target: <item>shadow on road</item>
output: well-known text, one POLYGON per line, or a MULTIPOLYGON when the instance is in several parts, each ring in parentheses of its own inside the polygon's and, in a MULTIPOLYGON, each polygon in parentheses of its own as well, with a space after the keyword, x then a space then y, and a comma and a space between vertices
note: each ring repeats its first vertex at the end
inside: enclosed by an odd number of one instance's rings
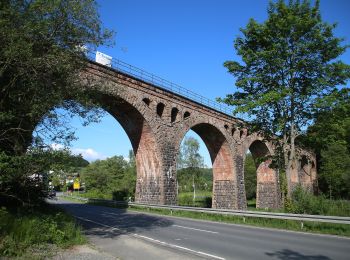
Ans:
POLYGON ((83 227, 86 234, 98 236, 106 238, 112 238, 122 234, 135 233, 142 233, 143 231, 165 227, 173 225, 173 221, 160 217, 147 215, 140 213, 136 213, 128 212, 124 209, 114 208, 84 204, 71 203, 64 201, 60 201, 57 205, 61 207, 74 216, 77 217, 78 221, 83 227))
POLYGON ((285 249, 281 251, 272 252, 274 253, 269 252, 265 253, 267 256, 271 256, 273 258, 284 260, 331 260, 331 258, 321 255, 306 255, 287 249, 285 249))

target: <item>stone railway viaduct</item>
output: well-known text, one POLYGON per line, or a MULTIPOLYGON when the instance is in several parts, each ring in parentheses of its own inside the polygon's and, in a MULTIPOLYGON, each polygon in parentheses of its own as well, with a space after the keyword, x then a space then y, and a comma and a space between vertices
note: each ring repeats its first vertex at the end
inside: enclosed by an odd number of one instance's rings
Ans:
MULTIPOLYGON (((96 97, 105 110, 109 112, 122 126, 130 139, 136 159, 137 177, 135 201, 143 203, 174 205, 177 201, 176 161, 182 139, 187 132, 191 129, 199 135, 206 145, 211 156, 213 171, 213 194, 212 207, 226 209, 247 209, 244 179, 244 164, 246 153, 249 149, 255 160, 275 152, 272 144, 264 141, 263 137, 255 133, 248 134, 247 124, 243 121, 215 110, 211 108, 122 72, 90 61, 87 68, 80 75, 85 87, 94 91, 96 97)), ((257 165, 257 207, 264 208, 278 208, 281 203, 278 173, 273 169, 269 168, 268 160, 257 165)), ((300 151, 298 159, 295 163, 294 171, 291 177, 294 185, 300 183, 309 190, 313 190, 316 180, 316 166, 315 157, 307 151, 300 151)))

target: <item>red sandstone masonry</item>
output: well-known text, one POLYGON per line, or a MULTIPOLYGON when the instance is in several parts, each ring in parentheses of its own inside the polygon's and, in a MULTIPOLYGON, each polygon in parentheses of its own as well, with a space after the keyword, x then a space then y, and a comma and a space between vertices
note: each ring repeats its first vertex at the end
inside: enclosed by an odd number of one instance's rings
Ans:
MULTIPOLYGON (((246 198, 244 184, 244 165, 245 155, 249 148, 256 157, 273 154, 273 144, 264 141, 262 137, 255 133, 249 134, 246 128, 240 126, 246 125, 242 120, 229 116, 200 104, 127 75, 94 63, 90 62, 87 70, 81 73, 81 77, 87 89, 96 91, 98 100, 107 111, 119 121, 129 137, 136 157, 137 171, 136 198, 138 202, 173 205, 177 203, 176 192, 176 160, 183 137, 192 128, 204 141, 209 151, 213 166, 213 208, 246 209, 246 198), (164 104, 164 108, 159 107, 160 102, 164 104)), ((269 161, 257 166, 257 203, 258 207, 275 208, 281 206, 277 172, 268 167, 269 161)), ((299 168, 295 170, 293 182, 300 183, 312 191, 316 184, 315 156, 307 151, 299 150, 300 161, 296 162, 299 168)))

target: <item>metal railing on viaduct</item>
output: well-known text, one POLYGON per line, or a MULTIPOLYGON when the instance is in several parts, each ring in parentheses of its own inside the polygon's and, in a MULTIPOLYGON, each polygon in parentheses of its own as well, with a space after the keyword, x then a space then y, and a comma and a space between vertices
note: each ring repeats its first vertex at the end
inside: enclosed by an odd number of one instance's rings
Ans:
MULTIPOLYGON (((130 75, 136 78, 151 84, 159 88, 163 89, 181 96, 223 113, 230 116, 233 116, 233 109, 225 104, 214 101, 181 86, 168 80, 162 78, 146 71, 142 69, 129 64, 113 57, 109 56, 97 51, 87 50, 87 58, 90 60, 112 68, 123 73, 130 75)), ((239 114, 238 117, 245 120, 247 119, 243 114, 239 114)))

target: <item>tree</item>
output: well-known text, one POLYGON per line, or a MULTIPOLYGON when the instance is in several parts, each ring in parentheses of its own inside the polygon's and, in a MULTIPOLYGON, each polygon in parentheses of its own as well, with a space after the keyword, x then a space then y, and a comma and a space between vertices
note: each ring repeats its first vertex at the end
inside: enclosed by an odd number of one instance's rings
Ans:
POLYGON ((338 59, 348 46, 341 46, 343 39, 334 36, 333 31, 336 26, 335 24, 330 25, 322 21, 319 8, 319 1, 315 1, 315 6, 311 6, 310 1, 304 0, 303 2, 292 0, 287 4, 282 0, 270 3, 268 10, 268 18, 263 24, 251 19, 246 28, 240 30, 244 35, 236 38, 234 47, 242 58, 242 63, 235 61, 228 61, 223 64, 236 78, 236 85, 239 90, 219 100, 235 106, 235 113, 244 112, 251 116, 251 124, 258 129, 263 131, 264 135, 275 140, 275 136, 280 137, 275 143, 280 147, 284 168, 287 176, 288 190, 289 196, 291 191, 291 171, 296 155, 296 149, 295 145, 296 139, 311 122, 315 113, 322 108, 319 104, 332 94, 337 93, 337 85, 345 85, 350 76, 350 66, 345 64, 338 59))
POLYGON ((87 192, 92 195, 100 197, 109 198, 114 197, 114 199, 123 199, 126 197, 133 197, 135 192, 136 182, 136 167, 133 153, 130 150, 129 155, 129 161, 126 161, 123 156, 114 156, 105 160, 99 160, 91 163, 80 172, 82 180, 85 182, 87 192))
POLYGON ((321 151, 321 159, 320 178, 327 186, 325 191, 329 193, 329 198, 341 198, 346 199, 350 198, 350 154, 345 145, 341 143, 332 143, 325 149, 321 151))
POLYGON ((321 151, 327 149, 328 146, 333 143, 341 143, 345 145, 350 152, 350 88, 344 88, 335 95, 333 96, 331 100, 327 100, 327 104, 332 103, 332 106, 326 106, 315 114, 315 120, 313 124, 308 128, 306 134, 300 138, 299 142, 303 145, 313 148, 317 155, 320 159, 321 151))
POLYGON ((90 164, 80 155, 76 155, 72 154, 70 150, 66 149, 61 150, 48 150, 45 157, 43 161, 47 164, 48 172, 48 177, 55 189, 56 190, 61 190, 63 182, 64 184, 68 177, 75 175, 83 168, 90 164))
POLYGON ((203 158, 199 153, 199 143, 195 138, 191 137, 186 137, 180 149, 180 154, 178 155, 178 159, 177 166, 178 164, 178 169, 182 169, 186 168, 186 171, 189 171, 192 178, 193 196, 193 200, 195 200, 196 195, 195 190, 196 192, 196 182, 198 181, 200 172, 201 172, 200 168, 204 167, 204 162, 203 158))
POLYGON ((95 119, 95 113, 88 113, 92 105, 87 93, 83 93, 78 81, 79 72, 86 64, 85 53, 82 46, 88 46, 94 48, 109 39, 111 35, 109 31, 102 29, 95 1, 91 0, 78 1, 62 0, 49 1, 43 0, 5 0, 0 2, 0 138, 0 150, 12 155, 22 155, 32 142, 32 133, 37 124, 42 124, 41 134, 53 132, 50 136, 57 142, 61 140, 68 141, 72 138, 72 132, 67 130, 65 126, 57 133, 58 116, 53 108, 63 107, 72 112, 87 117, 88 121, 95 119), (79 105, 71 100, 75 100, 89 106, 86 108, 79 105))
POLYGON ((332 198, 350 198, 350 189, 349 182, 350 174, 349 169, 350 147, 350 89, 342 89, 334 98, 332 106, 324 109, 316 114, 315 123, 309 127, 306 134, 299 140, 301 144, 313 148, 316 153, 318 170, 319 174, 318 185, 321 192, 325 193, 332 198))
POLYGON ((20 202, 20 204, 38 202, 43 198, 48 187, 48 180, 53 178, 55 179, 60 174, 71 171, 72 172, 89 164, 80 156, 73 155, 67 150, 59 150, 57 151, 48 149, 34 148, 21 156, 11 156, 7 155, 3 152, 0 152, 0 204, 11 204, 11 202, 20 202))
POLYGON ((51 162, 51 154, 47 154, 44 148, 44 141, 62 142, 67 143, 74 138, 73 131, 66 123, 60 124, 62 118, 56 108, 61 107, 68 109, 67 117, 76 114, 83 116, 86 122, 98 120, 100 114, 94 103, 90 102, 89 93, 83 91, 78 79, 79 73, 87 63, 82 45, 94 48, 110 39, 111 33, 101 28, 101 23, 98 15, 95 0, 78 1, 62 0, 49 1, 43 0, 2 0, 0 4, 0 139, 0 198, 11 196, 26 201, 41 198, 41 187, 29 176, 37 176, 46 171, 51 162), (39 124, 37 138, 33 139, 33 131, 39 124), (35 148, 27 148, 34 143, 35 148))

